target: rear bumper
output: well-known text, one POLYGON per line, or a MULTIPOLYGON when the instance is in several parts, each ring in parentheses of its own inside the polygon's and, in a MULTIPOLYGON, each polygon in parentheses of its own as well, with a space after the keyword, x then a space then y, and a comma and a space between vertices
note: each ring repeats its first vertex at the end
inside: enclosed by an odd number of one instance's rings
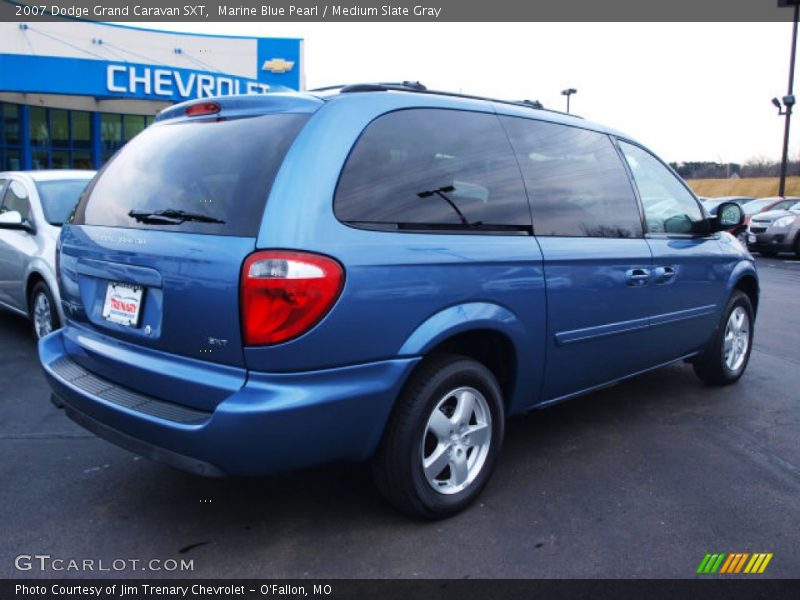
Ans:
POLYGON ((202 475, 259 475, 340 460, 365 460, 375 451, 394 402, 407 375, 419 358, 398 359, 303 373, 271 374, 250 372, 244 385, 207 412, 143 395, 88 372, 71 360, 64 343, 64 332, 60 330, 42 339, 39 345, 40 359, 54 395, 54 403, 64 406, 68 416, 87 429, 112 442, 144 456, 202 475))

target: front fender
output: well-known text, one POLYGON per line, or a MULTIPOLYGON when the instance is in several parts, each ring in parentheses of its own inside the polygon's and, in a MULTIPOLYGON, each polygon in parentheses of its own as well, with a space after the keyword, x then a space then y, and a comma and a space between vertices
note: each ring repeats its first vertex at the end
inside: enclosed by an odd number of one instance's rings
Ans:
POLYGON ((733 290, 744 277, 752 277, 756 283, 756 295, 760 294, 760 284, 757 270, 754 263, 750 260, 742 260, 737 262, 731 270, 726 286, 727 296, 730 296, 733 290))

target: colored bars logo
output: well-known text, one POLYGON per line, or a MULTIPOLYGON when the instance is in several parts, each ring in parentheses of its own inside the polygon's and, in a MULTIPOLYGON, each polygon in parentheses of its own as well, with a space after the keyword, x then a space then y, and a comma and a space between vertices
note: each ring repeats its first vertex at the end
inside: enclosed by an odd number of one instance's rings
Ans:
POLYGON ((773 557, 773 553, 732 553, 728 554, 722 553, 707 553, 702 560, 697 569, 697 574, 737 574, 741 573, 750 574, 763 574, 767 566, 773 557))

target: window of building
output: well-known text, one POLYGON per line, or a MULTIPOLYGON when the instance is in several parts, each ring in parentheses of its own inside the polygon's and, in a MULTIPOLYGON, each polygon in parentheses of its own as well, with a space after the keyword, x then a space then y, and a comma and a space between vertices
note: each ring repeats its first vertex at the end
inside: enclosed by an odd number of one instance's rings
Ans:
POLYGON ((0 170, 19 170, 22 168, 21 159, 22 154, 21 125, 21 106, 16 104, 4 103, 0 103, 0 170))
POLYGON ((52 144, 53 147, 64 148, 69 147, 70 143, 69 118, 69 111, 58 109, 50 109, 50 129, 52 144))
POLYGON ((141 132, 147 126, 153 122, 154 117, 138 115, 126 115, 103 113, 101 115, 101 136, 102 158, 104 162, 108 160, 118 150, 126 143, 141 132))
MULTIPOLYGON (((28 106, 28 134, 32 169, 91 169, 100 167, 93 161, 93 116, 98 113, 36 106, 28 106)), ((0 102, 0 170, 23 170, 24 151, 22 129, 22 105, 0 102)), ((101 165, 122 146, 154 121, 154 116, 109 114, 102 112, 100 120, 100 153, 101 165)))
POLYGON ((382 116, 369 125, 354 147, 345 165, 335 194, 334 209, 338 219, 355 226, 401 229, 521 229, 530 227, 530 214, 520 173, 507 138, 494 114, 438 109, 412 109, 399 111, 382 116))
POLYGON ((668 233, 689 234, 706 232, 707 228, 702 211, 697 201, 681 182, 655 157, 641 148, 621 141, 620 146, 632 172, 644 208, 647 233, 668 233))
POLYGON ((69 168, 84 169, 94 168, 91 151, 92 141, 91 113, 86 111, 76 111, 61 109, 38 107, 29 107, 29 129, 32 165, 32 169, 65 169, 69 168))
POLYGON ((145 128, 145 117, 137 115, 123 115, 123 126, 124 140, 125 142, 129 141, 145 128))
POLYGON ((508 133, 520 164, 532 207, 534 232, 540 236, 632 238, 642 236, 641 216, 631 184, 621 159, 608 136, 594 131, 553 123, 513 117, 500 117, 508 133))

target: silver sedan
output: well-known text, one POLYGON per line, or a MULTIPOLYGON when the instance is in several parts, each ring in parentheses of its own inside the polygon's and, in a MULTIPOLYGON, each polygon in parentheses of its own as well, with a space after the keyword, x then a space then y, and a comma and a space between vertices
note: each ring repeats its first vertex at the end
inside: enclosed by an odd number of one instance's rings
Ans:
POLYGON ((0 172, 0 306, 31 318, 36 339, 41 338, 60 326, 63 320, 55 267, 56 246, 62 224, 71 214, 78 199, 96 172, 79 170, 52 170, 24 172, 0 172))

